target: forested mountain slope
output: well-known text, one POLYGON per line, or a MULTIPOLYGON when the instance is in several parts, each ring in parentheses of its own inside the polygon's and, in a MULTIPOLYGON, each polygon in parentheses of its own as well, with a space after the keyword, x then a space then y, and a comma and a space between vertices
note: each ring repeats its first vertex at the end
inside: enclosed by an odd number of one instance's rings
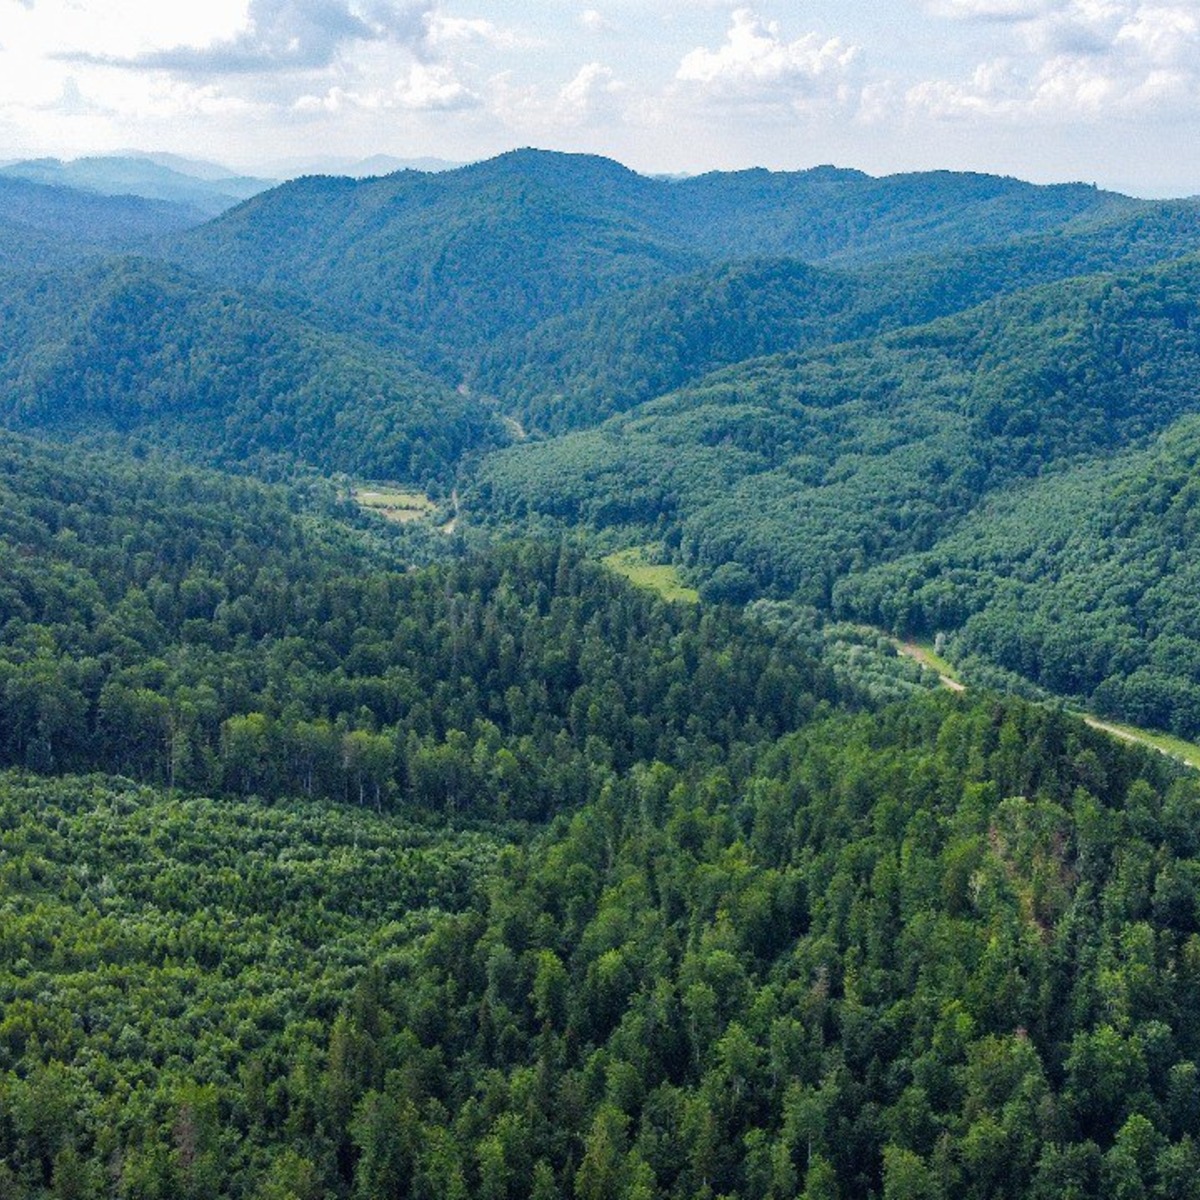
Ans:
POLYGON ((606 186, 613 177, 637 191, 655 188, 653 183, 604 160, 584 160, 565 188, 557 174, 536 169, 544 156, 531 155, 528 170, 517 169, 521 156, 434 175, 411 171, 379 179, 303 178, 256 197, 180 242, 172 252, 183 263, 219 279, 277 289, 316 309, 325 321, 342 328, 360 326, 378 339, 419 346, 427 361, 457 374, 492 337, 513 328, 522 328, 603 293, 687 269, 701 260, 690 248, 664 244, 632 204, 612 201, 606 186))
POLYGON ((1136 202, 1079 185, 1043 189, 1012 180, 942 173, 881 179, 826 169, 794 173, 747 172, 672 182, 639 176, 609 160, 523 150, 437 176, 406 172, 378 180, 304 178, 258 197, 177 243, 172 252, 180 261, 223 280, 281 289, 318 307, 326 321, 363 322, 374 336, 416 338, 430 362, 462 374, 494 337, 521 331, 605 295, 628 290, 712 262, 770 254, 820 260, 875 261, 921 250, 957 248, 1057 228, 1073 220, 1136 208, 1136 202))
POLYGON ((609 774, 604 787, 532 842, 499 850, 507 832, 422 831, 360 810, 162 797, 121 782, 0 775, 0 815, 5 831, 6 935, 0 948, 1 1181, 17 1200, 53 1195, 242 1196, 754 1198, 817 1195, 1032 1198, 1136 1196, 1190 1200, 1200 1177, 1200 1113, 1195 1102, 1200 970, 1196 784, 1064 718, 1011 701, 940 699, 857 719, 840 716, 789 736, 732 775, 721 756, 609 774))
POLYGON ((132 196, 109 197, 64 187, 49 186, 22 179, 0 178, 0 268, 40 268, 50 265, 69 265, 86 255, 127 250, 154 237, 176 233, 202 222, 205 215, 187 206, 132 196))
POLYGON ((1041 1197, 1140 1195, 1187 1200, 1200 1176, 1195 1059, 1200 1050, 1200 785, 1161 758, 1124 748, 1060 714, 980 694, 854 713, 825 670, 778 634, 706 605, 667 605, 558 546, 519 545, 416 572, 346 522, 350 512, 246 480, 43 447, 8 434, 0 445, 0 755, 42 775, 0 773, 4 928, 0 943, 0 1186, 17 1200, 57 1197, 511 1197, 772 1198, 799 1194, 1041 1197), (69 775, 99 766, 156 784, 69 775))
POLYGON ((835 609, 913 633, 958 632, 952 639, 956 657, 977 656, 1061 695, 1076 697, 1104 713, 1196 738, 1200 732, 1200 616, 1197 611, 1198 470, 1200 466, 1200 418, 1185 417, 1147 446, 1048 477, 997 498, 929 549, 836 585, 835 609))
MULTIPOLYGON (((107 155, 62 161, 54 158, 23 160, 0 167, 0 177, 22 179, 57 187, 67 187, 111 196, 124 195, 166 201, 187 207, 206 218, 214 216, 270 186, 267 181, 195 167, 204 173, 201 177, 140 155, 107 155)), ((186 166, 186 160, 178 160, 178 166, 186 166)))
POLYGON ((250 293, 214 288, 175 268, 129 258, 73 271, 12 277, 0 297, 0 422, 13 428, 65 437, 133 436, 218 463, 263 469, 277 462, 415 482, 446 481, 465 452, 501 443, 505 436, 496 415, 417 369, 403 355, 318 331, 250 293))
POLYGON ((760 588, 828 608, 835 585, 887 560, 934 546, 985 500, 1054 466, 1114 452, 1199 410, 1200 265, 1195 259, 1136 275, 1085 279, 1033 290, 931 325, 801 356, 781 356, 744 364, 580 434, 513 448, 482 463, 474 501, 481 510, 526 520, 609 529, 628 541, 664 540, 688 563, 732 586, 712 593, 744 599, 760 588))
POLYGON ((834 271, 790 259, 760 259, 725 264, 610 297, 546 321, 528 333, 502 338, 488 350, 473 381, 534 429, 556 433, 586 427, 695 380, 720 367, 762 355, 829 345, 926 322, 1035 285, 1096 272, 1137 269, 1200 250, 1200 203, 1183 201, 1143 206, 1041 234, 981 246, 834 271))
POLYGON ((46 451, 19 439, 5 440, 0 511, 0 762, 46 769, 119 771, 149 780, 270 795, 354 796, 369 803, 543 817, 590 796, 609 770, 652 758, 675 764, 711 753, 727 756, 795 727, 836 685, 802 651, 731 615, 665 606, 566 550, 532 544, 416 574, 386 555, 369 553, 341 526, 297 516, 290 493, 216 475, 46 451))
POLYGON ((873 177, 851 170, 821 167, 793 173, 759 170, 710 174, 677 182, 674 191, 661 193, 665 225, 719 258, 764 254, 794 256, 813 262, 864 263, 915 254, 959 249, 1054 229, 1074 219, 1119 213, 1137 205, 1133 200, 1080 184, 1037 186, 1007 177, 940 171, 873 177))

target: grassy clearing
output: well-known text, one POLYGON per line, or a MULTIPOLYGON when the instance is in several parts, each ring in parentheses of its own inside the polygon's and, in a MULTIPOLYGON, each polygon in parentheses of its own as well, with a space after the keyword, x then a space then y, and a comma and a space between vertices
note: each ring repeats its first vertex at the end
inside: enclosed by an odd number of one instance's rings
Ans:
POLYGON ((898 652, 916 661, 925 667, 937 673, 943 685, 952 690, 959 691, 965 690, 953 665, 946 659, 935 651, 933 643, 913 640, 903 642, 893 639, 898 652))
POLYGON ((605 557, 602 561, 607 567, 630 580, 636 586, 654 591, 666 600, 697 604, 699 596, 696 590, 685 585, 677 568, 673 565, 654 564, 649 560, 655 548, 642 546, 616 552, 605 557))
MULTIPOLYGON (((1072 710, 1073 714, 1093 728, 1125 741, 1152 748, 1177 760, 1194 769, 1200 770, 1200 745, 1186 741, 1172 735, 1119 722, 1104 720, 1082 710, 1072 710)), ((933 643, 916 640, 901 641, 891 637, 898 652, 937 672, 943 685, 957 691, 965 690, 953 665, 934 650, 933 643)))
POLYGON ((436 508, 434 502, 423 493, 404 490, 384 485, 368 485, 352 489, 352 497, 361 508, 377 513, 389 520, 404 523, 414 522, 428 517, 436 508))
POLYGON ((1172 757, 1195 769, 1200 770, 1200 746, 1171 735, 1118 722, 1103 720, 1086 713, 1078 713, 1089 726, 1125 740, 1148 746, 1172 757))

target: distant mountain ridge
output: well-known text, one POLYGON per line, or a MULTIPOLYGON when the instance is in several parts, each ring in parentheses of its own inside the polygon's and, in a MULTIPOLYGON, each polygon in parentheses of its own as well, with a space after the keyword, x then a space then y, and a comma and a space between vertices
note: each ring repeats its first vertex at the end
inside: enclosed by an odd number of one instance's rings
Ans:
POLYGON ((645 177, 603 157, 522 150, 441 174, 405 173, 361 181, 320 177, 298 179, 261 195, 176 242, 170 254, 188 267, 226 281, 280 290, 324 307, 329 320, 400 333, 422 344, 426 363, 460 375, 495 338, 518 334, 594 301, 718 263, 763 255, 795 257, 808 262, 868 263, 935 249, 940 252, 1059 228, 1070 222, 1134 209, 1136 202, 1083 185, 1042 188, 1008 179, 941 173, 876 180, 857 172, 823 168, 794 173, 751 171, 667 181, 645 177))
POLYGON ((0 268, 30 268, 68 265, 87 255, 123 252, 202 223, 204 216, 190 206, 133 196, 104 196, 72 188, 36 183, 25 179, 0 177, 0 268))
POLYGON ((0 175, 55 186, 68 187, 109 196, 125 195, 189 206, 205 217, 213 217, 242 201, 274 185, 272 181, 226 173, 214 164, 204 164, 173 156, 160 157, 130 154, 88 157, 65 161, 54 158, 26 160, 0 166, 0 175))
MULTIPOLYGON (((1013 629, 1014 610, 986 601, 1019 566, 1007 558, 1017 523, 1037 530, 1041 503, 1060 525, 1100 529, 1105 492, 1073 475, 1131 454, 1131 479, 1154 473, 1135 456, 1200 413, 1199 201, 1138 201, 1079 184, 1040 187, 1004 177, 939 172, 878 178, 832 166, 785 174, 756 170, 672 180, 645 177, 607 158, 523 150, 435 175, 410 169, 371 179, 309 175, 253 196, 211 221, 185 229, 179 208, 131 206, 141 225, 80 217, 109 198, 43 187, 66 210, 60 227, 44 212, 22 265, 61 265, 117 247, 144 226, 140 247, 172 262, 118 262, 10 281, 0 334, 0 411, 9 426, 64 438, 136 438, 212 463, 275 471, 304 467, 459 488, 465 520, 586 538, 599 547, 658 544, 710 598, 736 600, 766 594, 908 633, 945 633, 973 659, 1061 690, 1069 676, 1038 657, 1059 633, 1013 629), (973 562, 963 541, 996 529, 995 569, 973 562), (1063 493, 1039 490, 1045 474, 1066 478, 1063 493)), ((1095 668, 1070 693, 1200 734, 1200 693, 1163 674, 1164 710, 1095 668)), ((1077 630, 1092 629, 1081 606, 1075 542, 1050 587, 1024 595, 1077 630)), ((1131 513, 1141 564, 1152 561, 1166 532, 1154 513, 1131 513)), ((1149 662, 1150 618, 1134 651, 1082 647, 1093 663, 1149 662)), ((1164 588, 1185 590, 1185 572, 1173 571, 1164 588)))
POLYGON ((715 369, 757 356, 834 344, 923 323, 1029 287, 1091 273, 1142 268, 1200 250, 1200 201, 1155 202, 1072 221, 1059 229, 997 243, 858 266, 840 262, 814 267, 794 258, 767 258, 721 263, 633 291, 608 296, 490 345, 480 363, 475 383, 521 416, 530 428, 551 433, 583 428, 698 379, 715 369))

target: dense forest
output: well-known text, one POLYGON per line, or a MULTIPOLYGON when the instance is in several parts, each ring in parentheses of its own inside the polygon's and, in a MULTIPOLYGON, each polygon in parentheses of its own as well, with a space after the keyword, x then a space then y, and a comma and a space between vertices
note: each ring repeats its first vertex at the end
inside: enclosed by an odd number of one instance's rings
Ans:
POLYGON ((33 269, 51 265, 70 266, 83 257, 132 250, 159 237, 176 234, 196 224, 200 215, 186 206, 137 196, 102 196, 69 188, 55 187, 25 179, 0 178, 0 269, 33 269))
POLYGON ((1173 759, 1114 740, 1066 712, 1066 704, 1200 738, 1200 639, 1194 574, 1200 425, 1200 206, 976 175, 869 176, 835 168, 652 180, 603 159, 523 151, 440 175, 191 183, 134 159, 23 166, 40 178, 104 188, 179 189, 226 212, 205 224, 193 207, 1 178, 0 353, 0 1200, 959 1200, 1190 1200, 1200 1189, 1200 777, 1173 759), (915 636, 951 656, 970 687, 954 695, 896 644, 915 636))
POLYGON ((131 436, 145 444, 169 447, 209 463, 264 472, 302 465, 319 470, 444 486, 453 480, 452 467, 468 452, 502 444, 508 438, 494 411, 421 372, 398 350, 387 351, 318 329, 259 295, 214 289, 180 270, 139 258, 109 260, 83 270, 11 277, 0 301, 0 421, 12 428, 92 441, 104 435, 118 447, 131 436))
MULTIPOLYGON (((1162 434, 1197 410, 1197 259, 1188 258, 1131 275, 1098 276, 1035 288, 924 326, 814 351, 755 359, 720 372, 586 431, 518 446, 482 461, 469 499, 494 521, 523 521, 543 530, 586 526, 605 539, 664 542, 708 583, 706 595, 743 602, 764 591, 910 635, 954 631, 988 595, 990 636, 964 637, 962 647, 1065 695, 1089 694, 1111 675, 1129 674, 1103 645, 1136 640, 1134 658, 1153 658, 1147 624, 1096 615, 1091 596, 1054 569, 1037 575, 1045 605, 1060 614, 1064 656, 1095 664, 1086 682, 1066 680, 1010 649, 1031 635, 1022 601, 1004 607, 984 578, 978 598, 930 608, 928 597, 956 594, 953 560, 966 552, 996 565, 995 575, 1012 578, 998 504, 1044 553, 1056 532, 1041 520, 1045 490, 1075 497, 1070 524, 1086 523, 1089 555, 1107 554, 1101 531, 1114 514, 1089 480, 1112 469, 1110 455, 1162 434), (915 554, 924 566, 878 574, 884 564, 915 554), (1046 488, 1026 487, 1043 476, 1046 488)), ((1125 703, 1119 679, 1104 692, 1107 711, 1197 734, 1196 709, 1165 680, 1157 707, 1125 703)), ((1147 491, 1133 488, 1126 519, 1140 525, 1146 568, 1160 573, 1179 533, 1147 491)), ((1159 587, 1181 613, 1189 610, 1182 578, 1173 575, 1159 587)))
POLYGON ((530 331, 501 338, 486 351, 474 379, 479 389, 496 394, 533 429, 554 433, 596 425, 605 418, 700 379, 720 367, 765 355, 832 345, 926 322, 970 308, 979 302, 1045 283, 1090 273, 1145 267, 1200 250, 1200 205, 1176 201, 1125 212, 998 244, 957 248, 950 254, 906 257, 852 270, 813 267, 799 258, 758 258, 730 263, 604 299, 543 322, 530 331))
POLYGON ((811 659, 788 632, 701 605, 667 605, 562 548, 526 544, 408 573, 388 568, 402 547, 364 540, 333 501, 323 517, 287 490, 154 464, 49 452, 12 440, 5 464, 3 684, 6 761, 61 778, 8 773, 0 784, 7 867, 0 1066, 2 1176, 9 1195, 699 1196, 1104 1194, 1115 1179, 1172 1198, 1194 1184, 1200 1111, 1195 1103, 1196 825, 1200 783, 1058 715, 1008 700, 935 698, 879 711, 811 659), (71 776, 97 768, 146 782, 71 776))

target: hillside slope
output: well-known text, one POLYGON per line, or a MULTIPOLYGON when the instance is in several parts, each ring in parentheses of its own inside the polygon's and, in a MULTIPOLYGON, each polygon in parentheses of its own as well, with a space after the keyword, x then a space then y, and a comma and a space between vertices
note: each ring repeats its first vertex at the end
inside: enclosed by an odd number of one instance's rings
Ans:
POLYGON ((239 176, 218 169, 206 170, 203 163, 189 169, 187 160, 179 159, 173 167, 143 155, 108 155, 64 161, 52 158, 24 160, 0 167, 0 177, 27 180, 56 187, 67 187, 109 196, 136 196, 152 200, 168 201, 189 208, 204 217, 212 217, 270 186, 268 181, 239 176))
POLYGON ((103 196, 70 188, 49 186, 23 179, 0 177, 0 269, 72 265, 82 256, 128 250, 153 238, 176 233, 201 223, 205 215, 188 206, 131 196, 103 196))
POLYGON ((591 301, 714 262, 770 254, 810 259, 877 260, 936 247, 941 250, 1057 228, 1070 221, 1136 207, 1135 202, 1079 185, 1045 189, 1004 179, 941 173, 876 180, 854 172, 742 173, 671 182, 642 177, 606 159, 520 150, 483 163, 435 175, 407 172, 376 180, 308 178, 273 189, 182 240, 171 251, 181 262, 225 281, 277 288, 317 307, 326 322, 358 323, 375 338, 402 335, 420 344, 428 362, 458 375, 467 370, 494 337, 520 332, 591 301))
POLYGON ((1200 465, 1200 418, 1189 415, 1148 444, 1107 459, 1049 476, 997 498, 924 552, 872 570, 836 586, 833 607, 847 614, 918 635, 950 634, 955 658, 988 663, 1108 714, 1194 738, 1200 733, 1200 615, 1196 609, 1198 512, 1197 470, 1200 465))
POLYGON ((217 463, 265 468, 274 463, 296 463, 375 478, 446 482, 465 453, 505 440, 494 414, 418 370, 404 357, 317 330, 249 293, 216 289, 177 269, 133 259, 108 261, 83 271, 11 278, 0 301, 0 421, 12 428, 64 437, 134 436, 217 463))
POLYGON ((1184 256, 1200 249, 1200 203, 1182 201, 1152 205, 1073 223, 1053 232, 878 264, 815 268, 794 259, 758 259, 721 265, 596 301, 578 310, 549 319, 527 333, 500 339, 485 354, 474 381, 532 428, 555 433, 588 426, 696 380, 718 368, 753 357, 832 344, 926 322, 1035 285, 1103 271, 1129 271, 1184 256))
POLYGON ((829 609, 836 585, 847 598, 857 575, 894 558, 935 546, 986 501, 1043 472, 1119 451, 1200 410, 1200 260, 1186 260, 1137 275, 1083 279, 1036 289, 930 325, 804 355, 769 358, 743 364, 582 433, 512 448, 482 463, 471 502, 479 511, 553 527, 582 525, 626 544, 662 540, 711 582, 711 594, 746 599, 757 588, 829 609))
POLYGON ((518 545, 415 572, 293 492, 208 473, 46 448, 6 434, 0 449, 0 762, 0 815, 4 922, 0 945, 0 1186, 9 1197, 383 1197, 548 1196, 758 1200, 789 1195, 1049 1197, 1135 1195, 1181 1200, 1199 1176, 1195 1059, 1200 1051, 1200 783, 1159 756, 1130 750, 1057 712, 990 695, 936 696, 881 710, 848 712, 828 672, 789 639, 717 607, 665 604, 559 546, 518 545), (68 775, 98 766, 127 778, 68 775))

